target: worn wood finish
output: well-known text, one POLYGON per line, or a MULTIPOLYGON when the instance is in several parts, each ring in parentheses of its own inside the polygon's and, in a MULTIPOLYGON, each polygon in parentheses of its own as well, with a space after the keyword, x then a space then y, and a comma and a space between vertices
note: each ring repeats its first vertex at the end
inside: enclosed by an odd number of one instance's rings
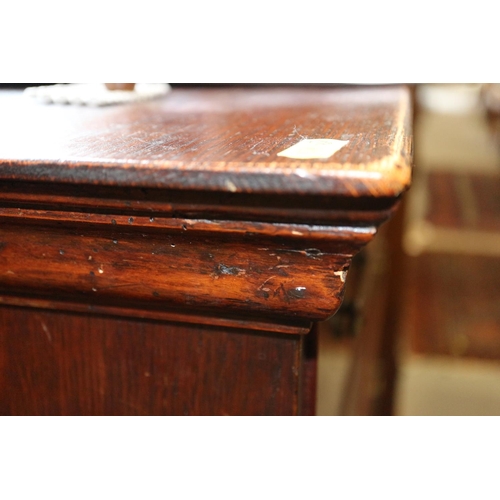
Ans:
POLYGON ((15 92, 3 92, 0 104, 0 130, 2 137, 0 152, 0 179, 165 188, 256 193, 331 194, 354 196, 396 196, 409 186, 411 172, 410 100, 408 90, 397 88, 345 89, 229 89, 177 90, 161 101, 101 109, 78 109, 74 107, 45 107, 26 102, 15 92), (333 138, 350 142, 329 160, 292 160, 276 155, 303 138, 333 138))
POLYGON ((0 276, 0 290, 21 295, 27 289, 34 295, 86 302, 147 309, 166 309, 216 312, 227 317, 238 313, 271 318, 316 320, 328 317, 340 306, 350 256, 373 236, 374 228, 349 229, 258 224, 246 224, 162 219, 129 218, 122 216, 98 216, 23 210, 0 209, 0 253, 4 269, 0 276))
POLYGON ((51 183, 41 183, 9 181, 0 183, 0 194, 3 206, 16 208, 20 206, 41 210, 61 210, 61 207, 85 213, 93 213, 97 210, 104 213, 198 219, 236 220, 266 222, 288 222, 313 224, 362 225, 377 225, 386 220, 394 210, 394 198, 362 196, 350 197, 331 195, 305 195, 283 194, 276 196, 243 193, 186 191, 159 189, 133 188, 117 188, 105 186, 92 186, 51 183))
POLYGON ((37 104, 24 100, 19 91, 0 92, 0 313, 3 340, 10 354, 3 356, 4 380, 26 377, 27 383, 13 383, 25 405, 3 401, 4 413, 134 413, 131 404, 149 414, 221 414, 312 414, 314 410, 314 341, 302 347, 312 322, 332 316, 341 304, 350 259, 374 237, 378 226, 392 214, 410 181, 411 152, 410 97, 406 88, 396 87, 337 89, 322 88, 175 89, 162 100, 97 109, 37 104), (349 143, 328 159, 293 160, 276 154, 304 138, 348 139, 349 143), (147 393, 139 402, 134 369, 141 367, 145 356, 175 381, 182 403, 172 402, 179 394, 164 388, 164 400, 154 395, 157 388, 143 388, 147 393), (274 363, 289 373, 283 382, 253 360, 268 349, 274 363), (227 395, 212 405, 221 378, 208 378, 196 391, 204 372, 235 379, 223 383, 227 395), (99 392, 104 379, 121 391, 106 407, 99 392), (119 366, 111 377, 101 363, 109 348, 119 366), (50 366, 36 360, 36 349, 57 351, 50 366), (52 336, 51 347, 38 345, 41 319, 52 336), (190 367, 199 364, 197 376, 184 379, 182 357, 190 367), (82 391, 81 402, 69 403, 65 394, 82 391), (38 346, 21 355, 23 341, 38 346), (60 377, 67 385, 64 389, 51 387, 60 377), (36 400, 46 394, 51 403, 45 406, 36 400), (287 394, 280 403, 273 397, 282 390, 287 394), (198 401, 186 402, 191 392, 198 401), (35 378, 45 381, 36 388, 35 378))

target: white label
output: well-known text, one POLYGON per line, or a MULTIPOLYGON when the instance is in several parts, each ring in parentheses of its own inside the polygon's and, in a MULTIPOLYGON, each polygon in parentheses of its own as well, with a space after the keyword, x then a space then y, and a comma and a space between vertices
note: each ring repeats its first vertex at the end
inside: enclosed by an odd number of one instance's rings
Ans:
POLYGON ((346 141, 333 139, 304 139, 294 145, 280 152, 277 156, 281 156, 296 159, 328 158, 338 151, 350 141, 346 141))

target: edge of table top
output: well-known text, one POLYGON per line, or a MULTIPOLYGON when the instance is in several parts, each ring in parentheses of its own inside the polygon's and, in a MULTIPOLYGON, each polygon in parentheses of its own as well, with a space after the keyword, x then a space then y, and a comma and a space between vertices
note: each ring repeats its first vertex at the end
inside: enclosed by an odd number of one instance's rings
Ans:
POLYGON ((411 102, 409 90, 402 85, 381 88, 323 89, 226 89, 176 90, 160 101, 106 108, 88 108, 39 104, 26 101, 19 92, 3 93, 0 106, 5 111, 0 119, 0 129, 5 141, 0 147, 0 179, 33 182, 54 182, 116 186, 254 193, 312 194, 352 196, 397 196, 408 188, 411 180, 412 149, 411 102), (315 138, 319 136, 349 140, 349 144, 326 160, 296 160, 276 155, 302 138, 315 138))

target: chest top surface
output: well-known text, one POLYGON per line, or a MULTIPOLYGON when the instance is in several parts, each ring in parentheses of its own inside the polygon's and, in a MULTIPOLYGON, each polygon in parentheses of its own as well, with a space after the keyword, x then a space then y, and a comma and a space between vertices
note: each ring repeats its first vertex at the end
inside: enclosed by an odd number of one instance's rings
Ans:
POLYGON ((175 89, 164 98, 150 102, 95 108, 77 106, 47 105, 31 101, 18 91, 0 91, 0 181, 55 182, 98 185, 255 193, 312 194, 333 194, 347 196, 397 196, 409 186, 411 175, 411 103, 408 89, 402 86, 378 87, 276 87, 175 89), (314 157, 318 139, 343 141, 340 149, 327 157, 314 157), (300 142, 309 146, 304 158, 290 158, 284 151, 300 142))

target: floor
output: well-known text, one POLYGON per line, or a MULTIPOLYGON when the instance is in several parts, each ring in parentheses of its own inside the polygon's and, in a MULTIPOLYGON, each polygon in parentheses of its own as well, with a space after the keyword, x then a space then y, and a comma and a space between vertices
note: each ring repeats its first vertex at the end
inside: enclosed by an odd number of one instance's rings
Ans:
MULTIPOLYGON (((408 194, 404 244, 406 259, 406 281, 403 312, 399 335, 399 373, 395 403, 395 415, 500 415, 500 146, 494 139, 480 101, 479 86, 430 85, 417 88, 418 109, 415 134, 415 174, 412 188, 408 194)), ((321 331, 317 405, 317 415, 338 415, 343 395, 342 388, 350 366, 351 353, 345 342, 338 342, 326 328, 321 331)))

